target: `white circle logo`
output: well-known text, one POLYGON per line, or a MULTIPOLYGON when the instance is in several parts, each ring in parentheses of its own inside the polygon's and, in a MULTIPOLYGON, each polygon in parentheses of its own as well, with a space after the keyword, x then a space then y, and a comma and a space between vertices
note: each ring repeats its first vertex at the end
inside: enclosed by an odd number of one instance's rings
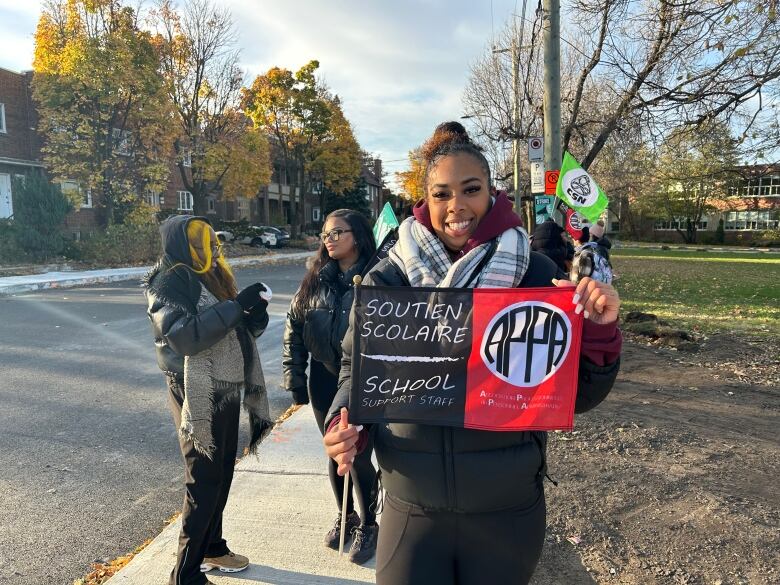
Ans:
POLYGON ((567 196, 577 205, 581 207, 588 207, 594 205, 598 198, 598 189, 596 184, 584 169, 579 168, 568 171, 563 177, 563 188, 567 196))
POLYGON ((566 314, 559 308, 546 302, 528 301, 511 305, 495 315, 488 325, 481 343, 480 354, 485 365, 495 376, 515 386, 522 387, 534 387, 549 379, 564 363, 571 344, 571 323, 566 314))
POLYGON ((582 228, 584 223, 582 218, 579 213, 573 212, 569 218, 569 224, 572 229, 579 232, 582 228))

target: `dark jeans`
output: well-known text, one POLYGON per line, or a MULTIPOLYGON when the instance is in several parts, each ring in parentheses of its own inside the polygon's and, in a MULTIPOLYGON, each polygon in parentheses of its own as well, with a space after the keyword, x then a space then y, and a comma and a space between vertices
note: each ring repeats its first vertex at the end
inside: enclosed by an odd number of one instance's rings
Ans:
MULTIPOLYGON (((354 490, 361 513, 361 519, 363 524, 373 524, 376 520, 376 512, 372 508, 376 495, 376 471, 371 460, 372 445, 370 441, 364 451, 355 458, 350 476, 353 484, 353 490, 350 489, 347 504, 347 513, 354 511, 353 492, 354 490)), ((320 431, 324 434, 324 423, 338 388, 338 378, 328 371, 322 363, 310 359, 309 394, 311 406, 320 431)), ((328 458, 328 473, 333 492, 337 502, 339 510, 341 511, 344 484, 345 478, 337 473, 338 464, 332 459, 328 458)))
POLYGON ((484 584, 525 585, 529 582, 541 554, 545 531, 546 512, 543 492, 541 486, 539 500, 531 507, 494 512, 469 514, 443 511, 430 511, 399 501, 388 494, 384 499, 376 559, 376 585, 480 585, 484 584))
MULTIPOLYGON (((216 448, 212 460, 197 452, 191 441, 179 438, 180 448, 185 462, 185 494, 182 512, 182 526, 179 538, 177 561, 170 577, 169 585, 201 585, 207 582, 206 576, 199 570, 204 557, 217 557, 226 554, 229 550, 222 536, 222 518, 233 476, 238 437, 238 425, 241 397, 237 395, 221 405, 212 415, 212 432, 216 448)), ((185 393, 182 380, 168 377, 168 402, 178 432, 185 393)), ((217 394, 214 401, 220 401, 217 394)))

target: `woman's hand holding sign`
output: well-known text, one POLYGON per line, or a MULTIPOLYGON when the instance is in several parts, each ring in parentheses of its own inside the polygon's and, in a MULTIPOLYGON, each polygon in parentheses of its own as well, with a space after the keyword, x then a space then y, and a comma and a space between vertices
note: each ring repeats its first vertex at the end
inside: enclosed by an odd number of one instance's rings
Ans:
MULTIPOLYGON (((575 313, 584 312, 584 317, 597 324, 609 324, 617 321, 620 304, 620 299, 616 290, 609 284, 595 280, 589 277, 585 277, 577 284, 574 292, 573 301, 577 306, 575 313)), ((574 286, 571 281, 563 279, 553 279, 553 284, 558 287, 570 287, 574 286)))
POLYGON ((338 463, 338 474, 342 476, 347 474, 351 470, 353 461, 357 452, 356 446, 362 426, 350 426, 348 422, 348 411, 345 407, 341 409, 339 425, 337 427, 326 433, 323 439, 325 446, 327 455, 338 463))

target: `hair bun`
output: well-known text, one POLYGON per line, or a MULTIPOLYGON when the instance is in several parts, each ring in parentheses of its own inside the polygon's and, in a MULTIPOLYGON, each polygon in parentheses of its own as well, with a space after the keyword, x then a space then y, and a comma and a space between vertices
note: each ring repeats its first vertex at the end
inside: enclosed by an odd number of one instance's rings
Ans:
POLYGON ((421 146, 421 153, 425 161, 429 163, 437 156, 449 146, 457 144, 471 145, 479 151, 483 150, 472 142, 464 126, 460 123, 456 121, 450 121, 439 124, 436 128, 433 135, 421 146))

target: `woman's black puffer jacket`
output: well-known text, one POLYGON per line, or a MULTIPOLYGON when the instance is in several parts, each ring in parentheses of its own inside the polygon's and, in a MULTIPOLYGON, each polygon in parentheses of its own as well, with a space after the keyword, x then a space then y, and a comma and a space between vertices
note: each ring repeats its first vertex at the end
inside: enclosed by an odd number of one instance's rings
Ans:
MULTIPOLYGON (((387 493, 398 499, 427 509, 474 513, 514 508, 530 508, 543 503, 542 481, 546 472, 546 431, 496 432, 413 424, 387 423, 373 425, 374 447, 387 493)), ((601 367, 583 357, 580 362, 578 391, 575 412, 583 412, 598 405, 611 390, 619 369, 619 360, 601 367)), ((348 405, 351 383, 352 325, 344 338, 342 365, 338 393, 334 400, 326 422, 326 428, 344 405, 348 405)), ((551 286, 551 279, 562 276, 552 261, 539 253, 531 252, 529 266, 520 287, 551 286)), ((363 283, 387 286, 409 286, 404 274, 389 260, 385 258, 364 279, 363 283)))
POLYGON ((367 260, 361 259, 343 274, 339 270, 338 262, 331 260, 319 272, 319 290, 317 295, 304 310, 296 310, 294 300, 288 313, 284 335, 282 364, 285 389, 293 393, 293 399, 296 404, 308 404, 307 379, 306 371, 309 355, 315 360, 322 363, 332 374, 338 376, 341 364, 342 354, 341 344, 348 327, 350 310, 353 302, 353 277, 362 273, 367 260))

